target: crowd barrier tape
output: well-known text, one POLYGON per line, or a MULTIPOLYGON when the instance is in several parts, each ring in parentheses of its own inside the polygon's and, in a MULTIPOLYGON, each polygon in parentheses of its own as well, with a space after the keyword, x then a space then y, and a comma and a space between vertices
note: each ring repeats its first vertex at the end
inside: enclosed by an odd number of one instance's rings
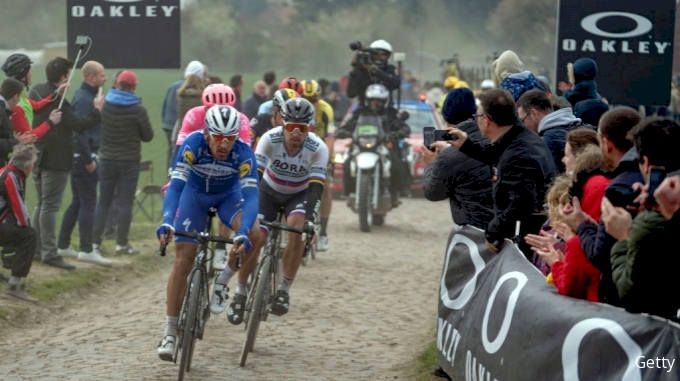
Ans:
MULTIPOLYGON (((506 241, 500 253, 496 254, 487 249, 483 231, 468 226, 452 230, 448 243, 440 287, 437 333, 438 364, 456 381, 562 380, 569 381, 604 380, 639 381, 680 381, 680 353, 680 326, 662 319, 644 314, 631 314, 620 308, 559 295, 555 286, 546 283, 545 277, 530 263, 513 243, 506 241)), ((650 296, 663 300, 662 295, 650 296)))

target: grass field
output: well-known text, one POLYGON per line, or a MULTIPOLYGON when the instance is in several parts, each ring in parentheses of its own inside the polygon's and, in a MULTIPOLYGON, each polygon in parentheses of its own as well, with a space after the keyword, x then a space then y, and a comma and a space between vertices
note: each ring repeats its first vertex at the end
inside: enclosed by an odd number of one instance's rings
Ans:
MULTIPOLYGON (((166 70, 144 69, 135 71, 138 77, 137 95, 142 98, 142 103, 147 109, 154 131, 154 137, 151 143, 142 143, 142 160, 152 160, 154 164, 153 178, 154 184, 164 184, 166 179, 166 165, 167 145, 165 135, 161 128, 161 109, 166 92, 169 85, 183 76, 183 70, 166 70)), ((244 74, 243 78, 244 82, 242 100, 243 101, 252 94, 252 84, 261 78, 262 74, 244 74)), ((36 204, 36 192, 32 179, 29 179, 26 191, 26 197, 29 210, 32 213, 36 204)), ((57 235, 64 212, 71 202, 72 196, 69 183, 64 194, 64 199, 60 210, 57 216, 57 235)), ((66 98, 70 100, 82 81, 80 70, 76 70, 66 98)), ((33 77, 33 84, 37 84, 45 81, 44 68, 35 67, 33 77)), ((110 89, 113 77, 118 69, 110 69, 106 71, 108 80, 105 86, 106 90, 110 89)), ((210 74, 219 76, 227 83, 233 73, 211 71, 210 74)), ((139 212, 134 218, 133 222, 137 224, 146 224, 150 222, 139 212)), ((160 218, 161 198, 156 198, 155 202, 156 212, 160 218)), ((144 186, 147 174, 141 172, 138 187, 144 186)), ((78 248, 77 227, 72 240, 74 247, 78 248)), ((145 204, 150 212, 150 196, 145 204)), ((279 74, 278 80, 283 79, 283 75, 279 74)))

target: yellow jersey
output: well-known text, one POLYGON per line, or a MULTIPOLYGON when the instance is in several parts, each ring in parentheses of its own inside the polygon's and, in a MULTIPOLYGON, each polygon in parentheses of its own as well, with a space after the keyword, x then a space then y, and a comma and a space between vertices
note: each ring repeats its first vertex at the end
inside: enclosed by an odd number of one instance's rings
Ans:
POLYGON ((333 109, 328 103, 321 99, 315 104, 314 127, 313 132, 322 139, 325 139, 327 137, 333 137, 335 132, 334 119, 334 114, 333 109))

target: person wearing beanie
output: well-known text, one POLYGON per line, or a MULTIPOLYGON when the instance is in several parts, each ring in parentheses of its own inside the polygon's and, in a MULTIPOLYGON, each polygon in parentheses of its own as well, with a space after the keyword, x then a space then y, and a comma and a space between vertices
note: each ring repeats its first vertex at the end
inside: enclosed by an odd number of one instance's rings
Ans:
MULTIPOLYGON (((172 140, 172 135, 174 127, 178 120, 177 109, 177 92, 189 75, 197 75, 204 78, 205 72, 205 67, 200 61, 191 61, 187 66, 185 70, 183 79, 173 82, 168 89, 162 105, 161 118, 162 122, 161 127, 165 134, 168 145, 167 158, 166 162, 170 163, 170 158, 174 147, 174 143, 172 140)), ((116 85, 116 81, 114 81, 114 88, 116 85)))
POLYGON ((117 225, 116 254, 139 254, 139 250, 135 250, 129 245, 128 234, 132 218, 132 210, 140 169, 142 142, 150 142, 154 135, 147 111, 140 103, 139 97, 135 93, 138 82, 136 73, 125 69, 117 78, 117 89, 112 89, 107 93, 102 111, 102 139, 99 154, 100 184, 100 195, 95 212, 93 232, 93 242, 94 250, 100 250, 108 212, 111 206, 115 190, 117 206, 117 225))
POLYGON ((609 106, 600 100, 596 99, 589 99, 578 102, 574 107, 573 111, 576 118, 580 118, 584 124, 586 124, 597 127, 601 117, 605 112, 609 111, 609 106))
POLYGON ((598 68, 596 62, 589 58, 578 58, 573 64, 569 64, 567 68, 569 73, 570 80, 573 80, 573 87, 563 81, 558 84, 558 89, 563 92, 565 98, 574 106, 579 102, 584 100, 591 99, 601 100, 601 97, 597 91, 597 85, 594 80, 598 72, 598 68))
POLYGON ((524 69, 523 64, 514 52, 509 50, 502 53, 497 60, 494 61, 492 65, 494 81, 500 89, 507 90, 511 94, 516 102, 522 94, 529 90, 536 88, 545 92, 545 90, 533 74, 529 71, 524 69))
MULTIPOLYGON (((423 159, 426 164, 423 181, 423 191, 426 198, 431 201, 440 201, 448 198, 454 223, 460 226, 470 225, 483 230, 493 218, 492 179, 491 167, 464 154, 459 149, 450 146, 447 142, 435 142, 433 152, 426 146, 421 147, 423 159)), ((456 127, 466 132, 471 139, 485 145, 490 143, 487 139, 483 137, 473 117, 476 111, 475 99, 472 91, 466 88, 452 89, 443 101, 442 108, 442 115, 449 127, 456 127)))

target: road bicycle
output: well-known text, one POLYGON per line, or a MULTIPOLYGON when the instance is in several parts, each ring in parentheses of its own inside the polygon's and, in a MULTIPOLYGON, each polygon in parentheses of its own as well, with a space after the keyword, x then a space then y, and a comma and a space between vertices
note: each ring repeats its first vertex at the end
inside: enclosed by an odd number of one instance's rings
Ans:
POLYGON ((270 307, 278 285, 282 274, 281 257, 283 252, 281 245, 282 231, 297 233, 302 235, 302 239, 306 240, 305 252, 310 250, 313 236, 305 234, 302 230, 285 225, 281 222, 284 212, 280 209, 275 222, 260 220, 260 224, 269 228, 265 245, 252 278, 251 285, 244 308, 244 315, 246 338, 240 356, 240 367, 245 366, 248 354, 253 350, 260 322, 267 320, 270 307))
MULTIPOLYGON (((211 314, 209 305, 210 301, 209 276, 212 272, 212 250, 209 246, 211 242, 233 244, 233 239, 210 235, 212 221, 217 213, 216 208, 210 208, 208 212, 208 223, 204 232, 193 232, 175 231, 175 236, 190 238, 198 241, 197 255, 192 269, 187 278, 187 286, 178 321, 175 348, 172 359, 175 364, 180 357, 178 381, 183 381, 184 372, 190 372, 193 353, 196 339, 202 340, 205 326, 211 314)), ((158 255, 165 256, 166 245, 161 244, 158 255)), ((239 254, 237 267, 241 266, 243 256, 239 254)))

